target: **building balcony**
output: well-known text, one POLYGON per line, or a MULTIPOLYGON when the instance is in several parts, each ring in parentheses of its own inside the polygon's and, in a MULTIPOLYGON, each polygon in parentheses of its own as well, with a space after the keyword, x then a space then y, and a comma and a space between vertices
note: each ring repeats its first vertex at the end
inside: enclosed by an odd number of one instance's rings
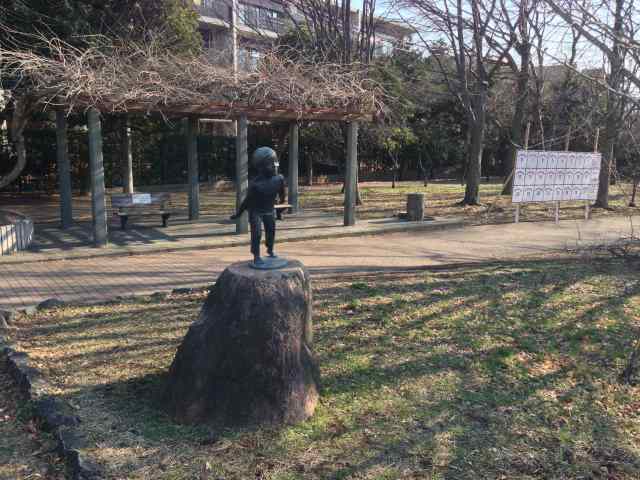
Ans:
MULTIPOLYGON (((273 10, 246 4, 239 2, 238 23, 238 27, 246 27, 242 30, 252 29, 259 31, 265 31, 277 34, 281 34, 286 31, 287 23, 280 13, 273 10)), ((200 3, 195 3, 195 10, 200 16, 201 23, 209 23, 221 26, 230 24, 231 20, 231 0, 200 0, 200 3)))
POLYGON ((239 18, 239 22, 241 26, 243 26, 260 31, 262 30, 272 32, 278 34, 283 34, 286 30, 286 26, 285 22, 281 19, 269 18, 239 18))
POLYGON ((231 19, 231 2, 223 0, 201 0, 201 2, 195 4, 195 11, 202 17, 213 19, 221 20, 228 23, 231 19))

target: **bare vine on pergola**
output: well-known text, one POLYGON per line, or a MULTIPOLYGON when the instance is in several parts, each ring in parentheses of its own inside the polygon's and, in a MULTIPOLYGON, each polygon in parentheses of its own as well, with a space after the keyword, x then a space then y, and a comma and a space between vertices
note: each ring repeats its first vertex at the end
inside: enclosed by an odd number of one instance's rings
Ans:
POLYGON ((268 118, 274 112, 286 112, 288 118, 308 118, 325 115, 343 119, 372 118, 383 110, 382 90, 366 76, 365 70, 360 65, 297 63, 280 52, 266 52, 255 71, 235 73, 223 62, 224 52, 217 58, 201 56, 182 56, 166 52, 152 44, 140 45, 101 41, 98 45, 77 48, 59 39, 40 38, 41 48, 34 49, 0 46, 0 76, 12 82, 11 95, 13 104, 12 139, 16 148, 19 170, 0 180, 0 189, 18 177, 26 161, 22 132, 31 113, 40 108, 64 109, 70 112, 83 112, 93 107, 104 113, 124 113, 129 112, 228 117, 258 112, 268 118))

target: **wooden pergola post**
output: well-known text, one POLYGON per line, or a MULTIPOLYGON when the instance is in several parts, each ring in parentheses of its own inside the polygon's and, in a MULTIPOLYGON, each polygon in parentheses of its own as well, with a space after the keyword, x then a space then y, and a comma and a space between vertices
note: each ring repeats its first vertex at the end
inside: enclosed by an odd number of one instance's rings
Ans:
POLYGON ((299 202, 298 198, 299 170, 299 125, 295 122, 290 125, 289 136, 289 164, 288 187, 288 202, 291 206, 291 211, 294 213, 298 211, 299 202))
MULTIPOLYGON (((237 212, 242 202, 246 198, 248 187, 248 137, 247 133, 248 127, 247 115, 241 115, 237 121, 236 154, 236 210, 237 212)), ((247 233, 249 229, 247 212, 244 212, 236 221, 236 234, 247 233)))
POLYGON ((89 158, 91 182, 91 197, 93 228, 93 239, 95 247, 103 247, 107 245, 108 237, 106 203, 104 173, 100 112, 94 108, 90 108, 88 112, 89 148, 89 158))
POLYGON ((60 212, 61 228, 64 229, 70 228, 73 222, 72 207, 72 191, 70 161, 68 152, 67 121, 65 112, 61 110, 56 110, 56 129, 57 151, 57 162, 58 178, 60 197, 60 212))
POLYGON ((356 224, 356 213, 355 209, 356 205, 357 169, 357 150, 358 124, 355 120, 348 124, 347 143, 345 181, 344 216, 344 226, 351 226, 356 224))
POLYGON ((187 121, 187 126, 186 130, 187 142, 188 172, 189 193, 188 198, 188 202, 189 220, 198 220, 200 211, 199 192, 199 179, 198 160, 197 145, 198 119, 194 117, 190 117, 187 121))
POLYGON ((121 163, 123 183, 123 193, 131 194, 134 192, 133 175, 133 167, 132 144, 131 130, 129 124, 129 120, 128 115, 125 114, 122 118, 121 129, 121 156, 122 154, 121 163))

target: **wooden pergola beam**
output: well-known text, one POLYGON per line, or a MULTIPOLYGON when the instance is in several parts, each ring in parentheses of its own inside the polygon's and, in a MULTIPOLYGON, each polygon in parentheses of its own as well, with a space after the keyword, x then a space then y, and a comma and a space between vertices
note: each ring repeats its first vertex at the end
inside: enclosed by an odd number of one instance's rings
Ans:
POLYGON ((215 119, 228 119, 232 120, 244 116, 251 121, 324 121, 347 122, 357 121, 362 122, 371 122, 375 121, 375 115, 371 113, 325 108, 299 110, 289 109, 273 106, 250 106, 235 104, 225 104, 213 103, 201 105, 169 105, 163 106, 155 104, 132 103, 126 104, 119 102, 97 104, 80 102, 74 103, 74 109, 83 111, 89 108, 94 108, 103 113, 131 113, 146 114, 157 113, 167 116, 174 116, 179 117, 192 116, 215 119))

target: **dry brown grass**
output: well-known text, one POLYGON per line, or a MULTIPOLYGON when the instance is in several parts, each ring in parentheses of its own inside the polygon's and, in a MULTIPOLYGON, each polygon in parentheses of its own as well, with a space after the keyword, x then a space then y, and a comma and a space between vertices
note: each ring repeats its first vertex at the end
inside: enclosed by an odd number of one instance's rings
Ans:
POLYGON ((49 436, 41 431, 36 423, 30 420, 31 413, 28 406, 21 397, 14 382, 4 368, 0 366, 0 480, 25 480, 30 479, 53 480, 61 480, 65 477, 63 467, 53 451, 55 443, 49 436))
MULTIPOLYGON (((498 182, 486 183, 481 186, 482 206, 463 206, 459 204, 464 195, 464 187, 457 183, 445 182, 433 182, 426 188, 419 182, 399 182, 397 188, 392 189, 389 182, 363 182, 360 186, 364 203, 357 208, 359 218, 365 219, 391 217, 406 209, 406 193, 425 192, 427 207, 426 214, 438 218, 462 218, 474 224, 513 222, 515 209, 509 197, 500 196, 501 186, 498 182)), ((342 215, 343 196, 340 184, 326 184, 309 187, 300 186, 300 200, 302 208, 308 213, 319 212, 342 215)), ((59 219, 59 204, 50 197, 30 197, 23 193, 10 198, 2 198, 6 207, 24 213, 39 222, 57 223, 59 219)), ((200 198, 202 214, 227 218, 235 209, 235 194, 231 188, 215 189, 202 185, 200 198)), ((612 187, 611 211, 593 210, 592 215, 596 217, 615 215, 637 215, 639 209, 627 207, 630 185, 623 184, 612 187)), ((521 221, 551 221, 554 217, 553 205, 546 203, 523 205, 521 212, 521 221)), ((584 203, 578 202, 561 203, 560 220, 579 219, 584 217, 584 203)), ((90 220, 90 197, 74 197, 74 219, 86 221, 90 220)), ((186 192, 181 189, 172 192, 175 209, 186 217, 188 200, 186 192)), ((158 186, 152 190, 167 191, 167 187, 158 186)))
POLYGON ((323 385, 321 402, 313 418, 298 426, 270 429, 216 431, 206 425, 187 427, 173 424, 156 402, 176 347, 204 301, 204 293, 155 299, 150 297, 93 306, 71 306, 23 320, 16 339, 53 382, 53 392, 76 405, 93 446, 88 451, 108 463, 109 479, 195 479, 204 468, 210 478, 241 479, 463 479, 606 478, 624 480, 640 479, 640 417, 637 406, 640 388, 616 382, 633 339, 640 328, 640 288, 636 263, 610 258, 569 259, 557 258, 465 267, 442 271, 357 274, 315 278, 316 352, 320 360, 323 385))

